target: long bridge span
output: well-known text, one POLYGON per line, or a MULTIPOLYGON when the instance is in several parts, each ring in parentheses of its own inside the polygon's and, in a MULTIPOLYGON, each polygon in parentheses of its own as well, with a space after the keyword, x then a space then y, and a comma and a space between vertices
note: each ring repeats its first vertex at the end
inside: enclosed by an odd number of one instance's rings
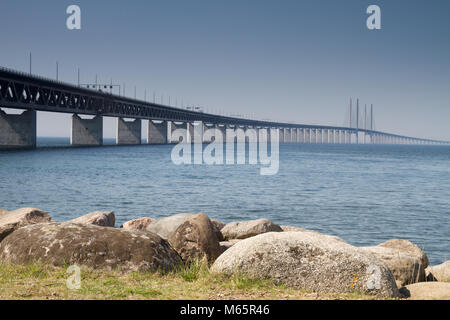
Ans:
POLYGON ((71 146, 97 146, 103 144, 103 116, 117 117, 116 144, 141 144, 142 120, 148 119, 147 144, 162 144, 178 142, 170 136, 174 129, 183 128, 187 130, 186 142, 190 142, 189 134, 193 129, 193 125, 202 124, 202 133, 206 128, 214 127, 224 132, 228 129, 249 128, 260 130, 275 129, 279 131, 279 141, 283 143, 316 143, 345 144, 362 142, 376 144, 450 144, 450 142, 397 135, 379 131, 348 127, 311 125, 265 121, 203 113, 134 99, 89 89, 74 85, 4 68, 0 68, 0 149, 23 148, 36 148, 36 111, 42 111, 72 114, 71 133, 71 146), (21 114, 7 114, 2 108, 22 109, 26 110, 21 114), (95 116, 91 119, 83 119, 79 115, 95 116))

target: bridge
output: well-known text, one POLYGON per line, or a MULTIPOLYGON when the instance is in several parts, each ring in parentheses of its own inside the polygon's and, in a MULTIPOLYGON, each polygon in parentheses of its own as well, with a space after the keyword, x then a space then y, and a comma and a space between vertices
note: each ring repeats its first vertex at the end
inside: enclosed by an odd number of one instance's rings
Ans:
POLYGON ((148 120, 147 144, 156 144, 177 143, 181 140, 171 137, 175 129, 184 128, 187 133, 183 140, 191 143, 194 127, 200 123, 202 127, 200 132, 212 127, 220 130, 224 133, 230 129, 234 130, 251 128, 260 131, 277 130, 280 143, 308 143, 343 144, 357 143, 386 144, 450 144, 450 142, 404 136, 356 127, 325 126, 265 121, 203 113, 139 100, 86 88, 4 68, 0 68, 0 149, 36 148, 36 111, 42 111, 72 114, 70 143, 74 146, 98 146, 103 144, 103 117, 117 117, 116 144, 121 145, 141 144, 142 120, 148 120), (24 109, 23 114, 8 114, 1 108, 24 109), (83 119, 78 115, 90 115, 93 119, 83 119))

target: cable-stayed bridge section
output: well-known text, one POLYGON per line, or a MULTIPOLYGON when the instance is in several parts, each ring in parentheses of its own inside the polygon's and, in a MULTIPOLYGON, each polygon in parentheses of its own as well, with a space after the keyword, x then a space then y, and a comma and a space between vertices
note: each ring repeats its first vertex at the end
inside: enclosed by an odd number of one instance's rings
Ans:
POLYGON ((146 140, 148 144, 162 144, 178 142, 172 139, 171 133, 178 128, 186 128, 187 135, 182 141, 191 142, 194 131, 203 133, 207 129, 213 127, 223 132, 251 129, 268 132, 276 129, 279 133, 279 141, 283 143, 317 143, 340 144, 356 143, 391 144, 446 144, 450 142, 402 136, 379 131, 348 127, 312 125, 266 121, 224 116, 199 112, 133 99, 127 97, 89 89, 41 77, 6 69, 0 68, 0 149, 23 148, 36 148, 36 111, 42 111, 72 114, 71 133, 71 144, 75 146, 98 146, 103 144, 103 117, 117 117, 116 144, 141 144, 141 120, 149 120, 146 140), (1 108, 24 109, 22 114, 8 114, 1 108), (83 119, 79 115, 90 115, 93 119, 83 119), (197 129, 201 123, 201 130, 197 129))

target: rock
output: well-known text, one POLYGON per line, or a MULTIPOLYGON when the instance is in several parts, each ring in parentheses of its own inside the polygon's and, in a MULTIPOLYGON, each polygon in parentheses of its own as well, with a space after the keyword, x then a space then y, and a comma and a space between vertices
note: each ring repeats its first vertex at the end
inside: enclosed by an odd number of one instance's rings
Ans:
POLYGON ((280 226, 267 219, 259 219, 255 220, 238 222, 232 222, 224 226, 221 230, 221 232, 225 240, 236 239, 244 239, 268 232, 281 232, 283 231, 280 226))
POLYGON ((215 231, 216 234, 219 242, 224 241, 224 238, 222 232, 221 234, 221 230, 225 225, 224 223, 218 220, 214 219, 210 219, 213 224, 215 231))
POLYGON ((64 266, 72 264, 94 268, 119 269, 123 271, 141 271, 170 270, 181 263, 181 258, 171 247, 168 242, 153 233, 102 227, 88 224, 67 223, 51 223, 28 225, 17 230, 0 243, 0 260, 16 264, 26 264, 37 262, 59 266, 64 266))
POLYGON ((203 213, 199 213, 191 216, 184 223, 179 226, 169 239, 169 242, 182 258, 184 261, 189 262, 206 257, 211 264, 221 253, 220 245, 216 233, 216 228, 207 216, 203 213))
POLYGON ((114 227, 115 225, 115 216, 113 212, 103 212, 95 211, 97 212, 92 212, 78 218, 68 221, 69 223, 88 224, 105 227, 114 227))
POLYGON ((446 282, 421 282, 409 285, 408 285, 400 289, 400 292, 406 297, 413 300, 450 300, 450 283, 446 282))
POLYGON ((19 228, 26 225, 40 223, 52 222, 51 218, 46 212, 39 209, 31 208, 24 208, 11 211, 3 212, 0 216, 0 242, 6 237, 14 231, 19 228))
POLYGON ((214 219, 210 219, 214 226, 220 231, 225 225, 226 224, 218 220, 214 219))
POLYGON ((427 280, 429 281, 450 282, 450 260, 447 260, 447 261, 439 265, 434 266, 430 266, 425 270, 426 272, 427 280))
POLYGON ((428 267, 429 263, 428 257, 427 256, 421 248, 410 241, 409 240, 397 239, 392 239, 378 245, 384 247, 400 250, 408 253, 411 255, 417 256, 421 261, 422 265, 426 268, 428 267))
POLYGON ((228 275, 239 272, 258 279, 270 278, 277 283, 281 283, 294 288, 326 293, 350 293, 356 291, 369 295, 387 298, 400 297, 393 275, 382 261, 369 253, 329 236, 310 232, 270 232, 240 241, 220 255, 211 268, 213 272, 222 273, 228 275))
POLYGON ((145 231, 149 225, 155 221, 155 219, 144 217, 145 218, 134 219, 126 222, 119 228, 122 228, 126 230, 136 230, 145 231))
POLYGON ((159 219, 150 224, 147 228, 147 232, 148 231, 154 232, 164 239, 168 240, 172 236, 179 226, 195 214, 191 213, 181 213, 159 219))
MULTIPOLYGON (((293 226, 281 226, 283 232, 295 231, 296 232, 308 232, 317 234, 321 234, 321 233, 316 231, 302 228, 293 226)), ((340 241, 345 242, 344 240, 336 236, 334 236, 328 235, 328 236, 332 237, 337 240, 340 241)))
POLYGON ((312 230, 310 230, 294 226, 281 226, 282 231, 285 232, 294 231, 298 231, 307 232, 312 230))
POLYGON ((0 208, 0 214, 7 213, 8 211, 0 208))
POLYGON ((224 241, 220 242, 220 245, 222 253, 224 252, 240 241, 243 241, 240 239, 230 239, 232 240, 224 241))
POLYGON ((425 268, 424 266, 428 264, 428 259, 421 249, 410 241, 406 240, 394 239, 373 247, 362 247, 361 249, 373 254, 384 261, 393 274, 396 280, 400 282, 402 286, 418 282, 425 281, 425 268))

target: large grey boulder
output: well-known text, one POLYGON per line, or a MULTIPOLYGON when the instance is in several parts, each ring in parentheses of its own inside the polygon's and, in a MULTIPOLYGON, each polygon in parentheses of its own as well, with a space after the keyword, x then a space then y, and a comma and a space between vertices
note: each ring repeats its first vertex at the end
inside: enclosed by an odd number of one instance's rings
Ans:
POLYGON ((0 216, 0 242, 18 228, 31 224, 51 222, 52 220, 50 216, 46 212, 39 209, 33 208, 23 208, 15 210, 3 212, 0 216))
POLYGON ((365 294, 388 298, 398 297, 399 293, 393 275, 381 260, 370 254, 335 238, 317 233, 296 231, 298 232, 270 232, 240 241, 227 250, 216 260, 211 269, 214 272, 230 275, 234 273, 242 273, 258 279, 268 278, 295 288, 327 293, 348 293, 357 291, 365 294))
POLYGON ((269 220, 265 219, 257 219, 257 220, 234 222, 229 223, 220 230, 225 240, 236 239, 244 239, 252 237, 263 233, 272 232, 283 232, 282 228, 278 225, 269 220))
POLYGON ((164 239, 169 239, 173 235, 177 228, 192 216, 195 214, 191 213, 180 213, 174 215, 158 219, 149 225, 146 230, 153 232, 157 234, 164 239))
POLYGON ((26 264, 37 262, 59 266, 74 264, 95 268, 118 269, 125 271, 143 271, 170 270, 181 264, 181 258, 166 241, 155 234, 149 232, 129 231, 121 229, 109 228, 86 224, 62 223, 44 223, 25 226, 17 230, 0 243, 0 260, 16 264, 26 264))
POLYGON ((109 211, 105 212, 95 211, 97 212, 92 212, 78 218, 68 221, 69 223, 88 224, 106 227, 114 227, 115 225, 115 217, 114 213, 109 211))
POLYGON ((226 224, 218 220, 214 219, 210 219, 214 226, 220 231, 226 224))
POLYGON ((406 297, 412 300, 450 300, 450 283, 446 282, 422 282, 409 285, 400 289, 400 292, 406 297))
POLYGON ((425 269, 428 264, 428 259, 423 250, 413 243, 407 240, 393 239, 379 245, 371 247, 361 247, 362 250, 372 253, 382 260, 386 264, 393 274, 395 278, 400 284, 402 286, 413 283, 425 281, 425 269))
POLYGON ((240 241, 243 241, 240 239, 230 239, 232 240, 222 241, 221 240, 220 245, 222 253, 224 252, 240 241))
POLYGON ((439 265, 434 266, 430 266, 425 270, 426 272, 428 282, 429 281, 450 282, 450 260, 448 260, 443 263, 439 265))
POLYGON ((216 229, 208 217, 203 213, 199 213, 188 218, 184 223, 179 226, 169 239, 169 242, 182 258, 184 261, 189 262, 199 259, 205 258, 211 263, 222 253, 220 247, 219 241, 216 235, 216 229))
POLYGON ((215 232, 219 241, 224 241, 224 238, 222 232, 221 234, 221 230, 225 225, 226 224, 218 220, 214 219, 210 219, 214 226, 215 230, 215 232))
POLYGON ((148 217, 144 217, 142 218, 134 219, 126 222, 120 227, 126 230, 134 230, 145 231, 149 225, 155 221, 156 220, 148 217))
MULTIPOLYGON (((299 232, 309 232, 317 234, 321 234, 320 232, 313 230, 306 229, 294 226, 281 226, 281 228, 283 231, 284 232, 294 231, 299 232)), ((345 242, 344 240, 336 236, 327 235, 339 241, 345 242)))

